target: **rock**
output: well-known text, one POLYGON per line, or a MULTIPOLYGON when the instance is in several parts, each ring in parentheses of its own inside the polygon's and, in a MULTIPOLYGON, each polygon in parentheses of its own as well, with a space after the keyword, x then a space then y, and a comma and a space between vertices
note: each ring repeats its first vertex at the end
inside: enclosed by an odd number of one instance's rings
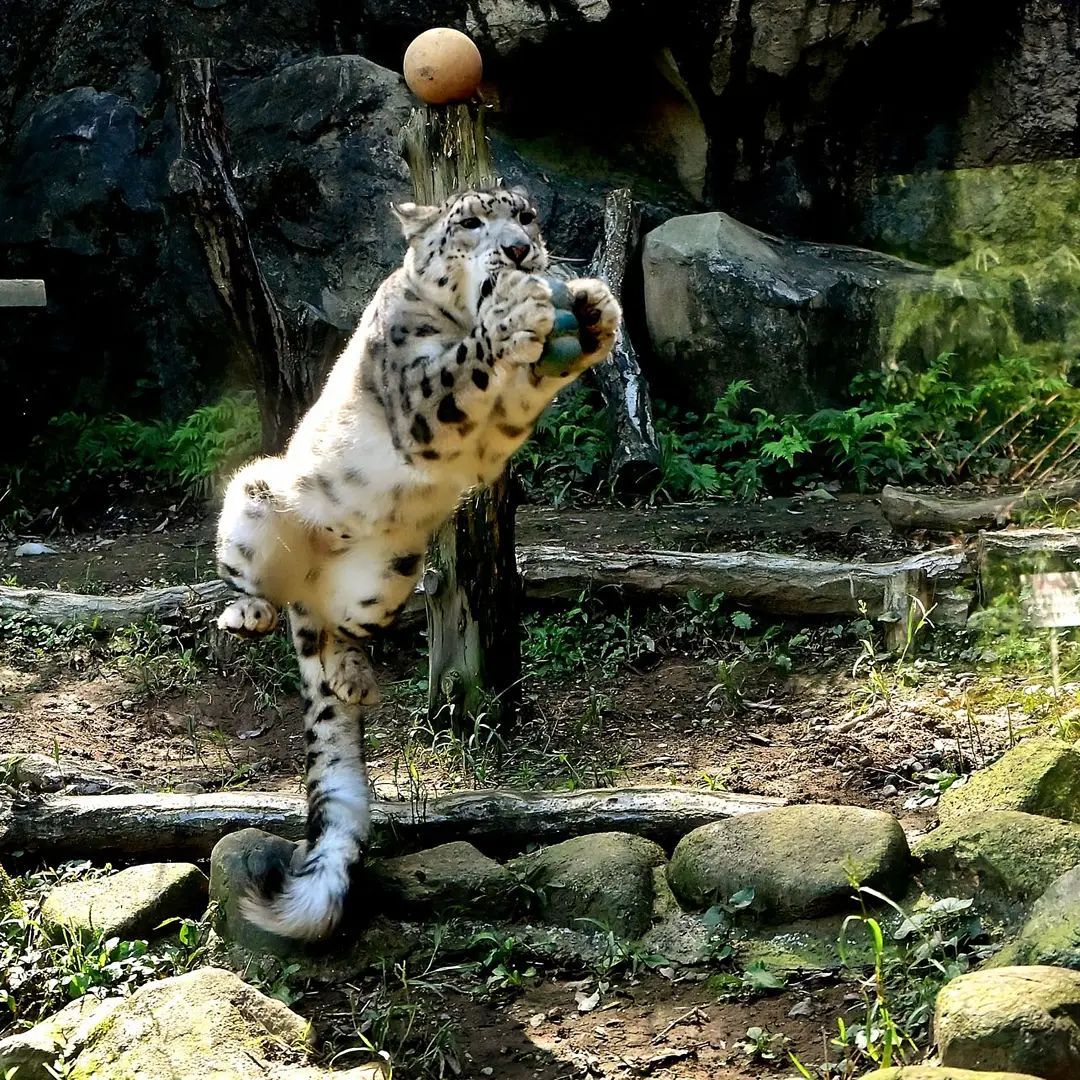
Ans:
POLYGON ((940 819, 949 820, 961 814, 992 810, 1011 810, 1080 822, 1080 752, 1060 740, 1045 738, 1029 738, 1014 747, 988 768, 978 771, 965 784, 952 786, 941 798, 938 810, 940 819))
POLYGON ((539 0, 478 0, 467 9, 466 28, 469 34, 482 40, 499 56, 509 55, 519 49, 564 42, 573 34, 601 27, 611 15, 609 0, 571 0, 555 8, 539 0))
POLYGON ((991 960, 987 967, 1025 965, 1052 965, 1080 970, 1080 865, 1056 879, 1034 904, 1017 933, 991 960))
POLYGON ((961 975, 940 990, 935 1009, 934 1030, 943 1066, 1032 1073, 1047 1080, 1074 1080, 1080 1073, 1080 972, 1049 966, 996 968, 961 975))
POLYGON ((668 369, 668 377, 687 388, 700 408, 710 408, 732 380, 747 379, 754 389, 752 404, 778 413, 811 410, 821 404, 840 402, 854 374, 898 359, 889 336, 894 317, 904 304, 923 304, 931 294, 940 300, 943 314, 938 327, 924 327, 921 355, 903 357, 918 364, 932 360, 951 345, 944 336, 973 302, 974 286, 936 277, 928 268, 860 249, 782 240, 751 228, 720 212, 674 217, 647 235, 643 253, 645 312, 653 351, 668 369))
POLYGON ((206 910, 207 878, 195 865, 183 863, 159 863, 136 866, 93 880, 72 882, 58 886, 49 893, 41 907, 40 920, 51 940, 61 940, 66 933, 86 934, 105 937, 141 938, 150 936, 162 921, 176 917, 198 917, 206 910))
POLYGON ((885 1069, 866 1074, 866 1080, 1039 1080, 1032 1075, 1012 1072, 989 1072, 981 1071, 975 1072, 965 1069, 943 1068, 919 1065, 885 1069))
POLYGON ((290 865, 297 849, 296 843, 255 828, 247 828, 224 836, 211 851, 209 893, 211 903, 215 905, 215 927, 223 938, 248 950, 280 956, 288 956, 303 948, 298 942, 267 932, 247 921, 240 912, 240 900, 260 882, 290 865))
POLYGON ((481 911, 497 912, 512 904, 511 892, 514 880, 509 871, 465 841, 456 841, 416 853, 387 860, 370 868, 374 888, 380 892, 387 911, 396 916, 437 912, 441 915, 456 907, 471 915, 481 911))
POLYGON ((975 896, 979 906, 1008 908, 1034 900, 1062 874, 1080 863, 1080 826, 1016 811, 983 811, 949 820, 915 844, 914 853, 922 864, 924 885, 936 895, 975 896))
POLYGON ((75 1080, 126 1080, 139 1075, 159 1080, 185 1080, 202 1075, 240 1080, 265 1080, 278 1074, 273 1069, 306 1065, 311 1036, 310 1025, 277 999, 267 997, 228 971, 205 967, 194 972, 145 985, 113 1011, 107 1021, 92 1030, 69 1075, 75 1080))
POLYGON ((122 997, 99 999, 90 995, 85 995, 70 1003, 58 1012, 30 1028, 0 1041, 0 1075, 9 1076, 9 1070, 17 1068, 17 1080, 55 1080, 56 1072, 49 1071, 61 1057, 69 1061, 77 1055, 95 1028, 106 1021, 123 1001, 122 997))
POLYGON ((15 552, 16 557, 25 557, 51 555, 58 554, 57 550, 45 544, 36 542, 28 542, 19 545, 15 552))
POLYGON ((611 832, 576 837, 518 858, 512 865, 540 895, 539 915, 546 922, 579 930, 593 930, 581 919, 593 919, 623 938, 637 938, 648 928, 653 905, 653 869, 665 861, 663 850, 655 843, 634 835, 611 832))
POLYGON ((754 888, 753 912, 760 918, 772 920, 825 914, 852 903, 853 891, 849 877, 893 896, 906 888, 910 857, 904 832, 892 815, 850 806, 805 805, 778 808, 732 818, 699 827, 679 841, 667 870, 673 891, 684 906, 701 910, 746 888, 754 888))

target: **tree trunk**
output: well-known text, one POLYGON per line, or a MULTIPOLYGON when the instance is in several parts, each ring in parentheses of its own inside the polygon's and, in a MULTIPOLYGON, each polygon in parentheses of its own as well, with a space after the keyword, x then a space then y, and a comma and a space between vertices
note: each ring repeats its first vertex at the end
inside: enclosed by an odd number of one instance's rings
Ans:
MULTIPOLYGON (((372 849, 382 855, 394 854, 463 839, 495 852, 519 852, 532 842, 554 842, 576 835, 607 831, 627 831, 648 837, 669 846, 701 824, 784 805, 781 799, 666 786, 562 792, 495 790, 456 793, 425 802, 375 802, 372 807, 372 849)), ((66 796, 57 795, 0 804, 0 853, 15 851, 44 856, 205 857, 222 835, 251 826, 294 840, 303 837, 307 810, 304 796, 254 792, 227 792, 201 795, 154 794, 66 796)))
MULTIPOLYGON (((481 713, 490 726, 505 726, 517 713, 521 664, 520 635, 520 586, 515 563, 514 513, 507 471, 491 488, 470 497, 436 535, 429 549, 424 584, 428 613, 429 669, 428 719, 435 726, 467 731, 481 713)), ((415 108, 403 132, 403 151, 409 165, 417 202, 435 204, 464 188, 493 182, 494 176, 480 110, 474 105, 459 104, 437 108, 415 108)))
MULTIPOLYGON (((624 320, 610 358, 592 369, 605 400, 612 433, 613 450, 609 476, 616 494, 637 494, 650 490, 658 482, 661 456, 653 419, 650 395, 624 320)), ((629 189, 621 188, 608 193, 605 200, 602 239, 591 268, 591 274, 605 282, 618 300, 623 301, 625 272, 639 241, 640 219, 629 189)))
POLYGON ((178 61, 175 76, 175 98, 180 127, 181 156, 172 164, 169 176, 170 187, 183 198, 207 261, 210 276, 224 305, 252 376, 260 409, 264 453, 274 453, 281 449, 313 396, 309 374, 291 336, 279 306, 259 268, 244 215, 234 185, 230 151, 213 61, 204 58, 178 61))

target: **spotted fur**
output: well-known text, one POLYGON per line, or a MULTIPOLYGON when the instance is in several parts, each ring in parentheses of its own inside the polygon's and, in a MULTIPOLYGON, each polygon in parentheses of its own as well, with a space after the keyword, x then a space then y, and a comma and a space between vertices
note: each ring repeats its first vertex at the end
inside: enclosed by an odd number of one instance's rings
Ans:
POLYGON ((378 702, 378 690, 363 643, 391 623, 414 590, 429 538, 470 490, 495 480, 555 393, 611 351, 621 315, 604 283, 584 278, 568 283, 587 346, 586 355, 559 376, 544 375, 536 366, 555 319, 550 287, 540 275, 549 261, 534 208, 524 191, 499 189, 463 193, 436 207, 405 203, 393 208, 409 243, 403 264, 382 283, 315 403, 280 456, 257 460, 237 473, 227 491, 219 524, 217 555, 220 575, 242 594, 218 618, 221 627, 245 635, 269 632, 286 606, 304 685, 308 820, 306 845, 288 872, 246 903, 247 916, 266 929, 294 938, 322 938, 337 923, 367 835, 368 793, 362 750, 364 709, 378 702))

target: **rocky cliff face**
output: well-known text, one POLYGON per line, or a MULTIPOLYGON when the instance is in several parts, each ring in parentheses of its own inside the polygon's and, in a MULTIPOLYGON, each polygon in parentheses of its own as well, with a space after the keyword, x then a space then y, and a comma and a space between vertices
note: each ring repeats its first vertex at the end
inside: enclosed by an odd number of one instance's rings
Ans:
POLYGON ((648 205, 647 224, 696 209, 724 209, 749 224, 801 238, 833 242, 873 239, 866 206, 880 219, 880 178, 892 174, 1076 157, 1080 130, 1080 25, 1072 0, 720 0, 410 0, 176 0, 7 0, 0 28, 0 274, 47 278, 50 308, 3 314, 0 377, 9 387, 17 416, 5 433, 15 443, 65 406, 183 411, 235 373, 235 351, 192 233, 167 183, 178 145, 169 71, 178 58, 217 57, 242 194, 268 278, 287 308, 309 305, 319 317, 346 333, 374 286, 401 253, 385 204, 409 190, 395 138, 411 102, 395 71, 410 36, 431 24, 453 24, 473 33, 488 59, 497 163, 508 176, 537 188, 555 251, 586 258, 596 242, 599 199, 611 184, 629 182, 648 205))

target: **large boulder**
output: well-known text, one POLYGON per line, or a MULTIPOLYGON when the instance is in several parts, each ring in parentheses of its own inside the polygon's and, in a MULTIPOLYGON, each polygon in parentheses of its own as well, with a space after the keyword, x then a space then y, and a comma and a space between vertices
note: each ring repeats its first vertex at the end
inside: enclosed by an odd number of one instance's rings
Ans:
POLYGON ((775 920, 824 914, 852 903, 854 892, 852 880, 893 895, 905 892, 911 858, 904 832, 895 818, 883 812, 848 806, 806 805, 780 808, 738 816, 699 827, 679 841, 668 867, 668 880, 683 906, 693 909, 706 908, 750 887, 754 890, 753 910, 757 917, 775 920))
POLYGON ((43 902, 39 917, 45 931, 54 940, 62 940, 68 934, 129 938, 147 938, 164 920, 180 917, 200 917, 205 909, 207 897, 207 878, 197 866, 183 863, 161 863, 136 866, 96 879, 65 883, 52 890, 43 902))
POLYGON ((226 970, 206 968, 143 986, 113 1010, 89 1032, 80 1051, 64 1075, 77 1080, 129 1080, 133 1077, 152 1077, 156 1080, 188 1080, 199 1075, 237 1080, 313 1080, 332 1076, 341 1080, 373 1080, 381 1073, 360 1069, 337 1074, 310 1066, 307 1060, 312 1043, 310 1024, 277 999, 268 997, 226 970))
POLYGON ((992 959, 989 966, 1050 965, 1080 969, 1080 865, 1057 878, 1032 906, 1023 923, 1012 939, 992 959))
MULTIPOLYGON (((643 252, 645 312, 653 351, 665 367, 655 375, 683 387, 701 408, 709 408, 732 380, 747 379, 754 389, 753 404, 780 414, 840 402, 854 374, 900 359, 892 328, 903 310, 932 302, 941 307, 938 325, 925 327, 915 355, 902 357, 921 366, 947 349, 956 325, 975 304, 973 285, 936 274, 925 267, 861 249, 784 240, 748 227, 723 212, 673 217, 647 235, 643 252)), ((915 348, 914 339, 904 338, 905 347, 915 348)))
POLYGON ((573 838, 521 857, 512 864, 514 870, 523 875, 538 897, 538 916, 547 922, 580 930, 592 929, 584 920, 594 920, 624 938, 638 938, 649 927, 653 906, 653 870, 665 861, 664 851, 657 844, 637 836, 621 833, 598 833, 573 838))
POLYGON ((939 993, 935 1009, 934 1032, 943 1065, 984 1071, 997 1070, 1031 1073, 1046 1080, 1074 1080, 1080 1073, 1080 972, 1049 966, 1032 966, 985 970, 963 975, 947 984, 939 993))
POLYGON ((1022 742, 1007 752, 995 763, 971 776, 965 784, 952 786, 942 797, 939 804, 939 817, 944 821, 960 815, 988 810, 1012 810, 1080 822, 1080 752, 1060 740, 1045 738, 1031 738, 1022 742))
POLYGON ((985 811, 951 818, 918 842, 913 849, 923 868, 922 876, 925 886, 936 895, 974 896, 979 905, 989 908, 1011 909, 1033 901, 1062 874, 1080 864, 1080 825, 1014 811, 985 811))

